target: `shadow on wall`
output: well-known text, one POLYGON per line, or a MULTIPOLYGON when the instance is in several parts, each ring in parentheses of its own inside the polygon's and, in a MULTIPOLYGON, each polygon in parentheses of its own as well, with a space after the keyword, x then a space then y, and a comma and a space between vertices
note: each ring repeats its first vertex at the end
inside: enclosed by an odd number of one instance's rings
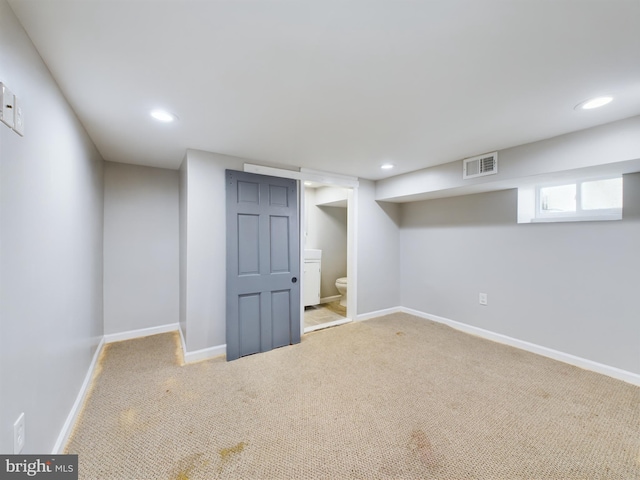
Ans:
POLYGON ((398 227, 400 227, 401 220, 400 211, 401 204, 391 202, 377 201, 376 202, 379 206, 384 212, 394 223, 398 227))
POLYGON ((512 225, 517 224, 517 189, 507 190, 455 197, 427 200, 419 202, 404 204, 402 209, 401 222, 402 228, 419 228, 427 226, 434 227, 454 227, 512 225))

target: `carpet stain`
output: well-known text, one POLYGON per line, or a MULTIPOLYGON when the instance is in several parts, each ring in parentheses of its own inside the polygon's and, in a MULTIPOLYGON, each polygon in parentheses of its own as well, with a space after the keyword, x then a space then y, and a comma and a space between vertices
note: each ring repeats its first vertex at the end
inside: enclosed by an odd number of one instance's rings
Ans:
POLYGON ((132 408, 128 408, 120 413, 120 418, 119 418, 121 427, 127 427, 131 428, 136 421, 137 415, 137 411, 132 408))
POLYGON ((180 338, 180 334, 177 332, 173 332, 172 339, 174 343, 174 359, 176 364, 180 366, 185 366, 184 352, 182 347, 182 343, 180 338))
POLYGON ((435 467, 437 464, 437 460, 431 443, 424 431, 418 429, 412 432, 408 445, 410 450, 415 453, 423 464, 429 467, 435 467))
POLYGON ((399 331, 395 333, 397 334, 395 335, 399 336, 403 336, 406 334, 402 331, 399 331))
POLYGON ((174 474, 171 478, 174 480, 189 480, 192 473, 197 467, 206 465, 209 462, 203 462, 200 460, 204 453, 196 453, 183 458, 178 463, 178 464, 174 470, 174 474))
POLYGON ((225 448, 218 451, 220 457, 223 462, 229 459, 233 455, 241 453, 244 449, 247 443, 241 442, 236 445, 232 447, 225 448))
POLYGON ((177 379, 173 376, 172 376, 164 380, 162 384, 165 389, 169 390, 174 389, 176 388, 178 383, 177 379))
POLYGON ((226 448, 221 449, 217 450, 220 457, 220 463, 217 470, 218 475, 220 476, 231 458, 241 453, 244 449, 247 443, 243 441, 234 446, 226 448))
POLYGON ((535 392, 537 396, 546 399, 550 398, 551 394, 546 391, 540 388, 537 388, 535 392))

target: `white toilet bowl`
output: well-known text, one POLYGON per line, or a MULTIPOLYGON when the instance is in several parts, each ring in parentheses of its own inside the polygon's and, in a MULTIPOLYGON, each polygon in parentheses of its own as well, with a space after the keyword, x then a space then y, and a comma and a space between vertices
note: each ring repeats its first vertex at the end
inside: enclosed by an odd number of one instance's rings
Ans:
POLYGON ((347 277, 343 277, 336 280, 335 285, 338 291, 342 296, 340 300, 340 305, 346 307, 347 305, 347 277))

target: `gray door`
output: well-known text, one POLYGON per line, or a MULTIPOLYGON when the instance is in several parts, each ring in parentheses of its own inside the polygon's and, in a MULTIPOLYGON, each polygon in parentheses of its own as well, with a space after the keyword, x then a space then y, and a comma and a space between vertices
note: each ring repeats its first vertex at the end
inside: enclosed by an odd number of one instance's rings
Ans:
POLYGON ((227 224, 227 256, 226 355, 229 360, 283 346, 300 342, 300 323, 299 242, 297 184, 296 180, 226 170, 227 224))

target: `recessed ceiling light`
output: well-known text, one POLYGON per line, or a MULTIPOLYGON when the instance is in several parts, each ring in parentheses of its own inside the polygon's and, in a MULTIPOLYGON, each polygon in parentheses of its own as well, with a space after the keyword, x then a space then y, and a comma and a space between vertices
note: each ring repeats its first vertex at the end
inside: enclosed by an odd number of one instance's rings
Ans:
POLYGON ((577 105, 574 109, 583 109, 587 110, 597 108, 606 105, 612 101, 614 97, 608 96, 601 96, 584 101, 577 105))
POLYGON ((166 123, 175 121, 178 117, 176 115, 171 113, 164 110, 157 109, 151 111, 150 114, 153 118, 161 122, 165 122, 166 123))
POLYGON ((395 167, 394 166, 394 165, 390 163, 386 163, 382 165, 381 166, 380 168, 384 170, 389 170, 395 167))

